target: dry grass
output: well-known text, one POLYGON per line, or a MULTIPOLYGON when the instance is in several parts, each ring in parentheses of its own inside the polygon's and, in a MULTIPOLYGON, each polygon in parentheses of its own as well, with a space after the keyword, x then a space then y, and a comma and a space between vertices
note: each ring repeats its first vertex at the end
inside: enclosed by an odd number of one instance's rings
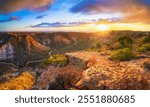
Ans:
POLYGON ((0 90, 24 90, 31 89, 35 81, 33 76, 28 72, 26 72, 28 71, 24 72, 19 76, 15 78, 11 79, 11 80, 4 83, 1 83, 0 86, 0 90))

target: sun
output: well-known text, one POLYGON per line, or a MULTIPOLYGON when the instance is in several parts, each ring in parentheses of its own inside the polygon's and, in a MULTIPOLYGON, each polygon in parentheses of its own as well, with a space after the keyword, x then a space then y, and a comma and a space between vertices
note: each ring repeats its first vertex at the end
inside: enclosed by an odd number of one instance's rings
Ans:
POLYGON ((101 24, 96 26, 98 30, 102 31, 106 31, 110 28, 108 26, 104 24, 101 24))

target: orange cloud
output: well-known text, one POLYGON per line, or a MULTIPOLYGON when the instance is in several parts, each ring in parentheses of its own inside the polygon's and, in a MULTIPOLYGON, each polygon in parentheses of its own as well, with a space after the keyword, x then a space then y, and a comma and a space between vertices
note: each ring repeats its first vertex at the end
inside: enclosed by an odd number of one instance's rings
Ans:
POLYGON ((53 0, 0 0, 0 14, 5 14, 16 11, 19 11, 23 9, 36 10, 41 10, 39 11, 46 10, 47 10, 50 5, 52 4, 53 0))
POLYGON ((150 23, 149 16, 150 18, 150 1, 148 0, 89 0, 81 0, 80 2, 70 9, 71 12, 76 13, 81 12, 79 13, 90 14, 109 13, 119 13, 123 15, 121 17, 122 19, 121 23, 122 22, 130 23, 131 22, 137 22, 150 23))

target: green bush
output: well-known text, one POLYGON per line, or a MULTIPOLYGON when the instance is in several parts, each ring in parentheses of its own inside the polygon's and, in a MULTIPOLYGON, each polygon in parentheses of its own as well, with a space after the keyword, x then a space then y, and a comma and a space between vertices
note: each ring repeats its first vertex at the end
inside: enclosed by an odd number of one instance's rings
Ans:
POLYGON ((97 43, 95 47, 101 49, 102 47, 101 43, 97 43))
POLYGON ((100 52, 102 50, 95 48, 88 48, 90 49, 86 49, 85 51, 92 52, 100 52))
POLYGON ((145 44, 143 45, 138 48, 137 49, 138 52, 145 52, 150 51, 150 44, 145 44))
POLYGON ((123 48, 125 49, 121 49, 113 51, 110 57, 111 60, 115 60, 122 61, 129 60, 135 56, 133 52, 132 53, 132 49, 128 48, 123 48))
POLYGON ((100 52, 102 47, 103 46, 99 43, 95 44, 97 45, 91 47, 91 48, 86 49, 85 51, 94 52, 100 52))
POLYGON ((112 50, 121 49, 122 47, 122 46, 119 42, 115 42, 115 43, 112 44, 114 45, 110 45, 110 47, 112 50))
POLYGON ((126 36, 122 36, 118 38, 118 39, 119 44, 120 42, 121 48, 131 47, 133 43, 133 41, 130 37, 126 36))
POLYGON ((142 42, 145 43, 150 43, 150 37, 147 37, 143 38, 142 42))
POLYGON ((110 49, 113 50, 125 48, 132 48, 133 42, 132 38, 131 38, 127 36, 121 36, 119 37, 114 39, 110 45, 110 49))
POLYGON ((48 65, 53 65, 60 66, 64 66, 68 63, 68 59, 67 58, 65 55, 53 55, 53 56, 49 58, 41 63, 41 67, 45 67, 44 68, 48 65))

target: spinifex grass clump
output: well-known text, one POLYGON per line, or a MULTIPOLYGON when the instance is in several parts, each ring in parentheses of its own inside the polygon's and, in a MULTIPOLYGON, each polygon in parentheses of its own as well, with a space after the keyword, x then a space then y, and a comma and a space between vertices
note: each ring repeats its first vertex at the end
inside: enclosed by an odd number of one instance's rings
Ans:
POLYGON ((137 48, 137 51, 143 53, 149 51, 150 51, 150 38, 148 37, 144 37, 146 38, 142 38, 144 39, 140 42, 143 44, 139 44, 141 45, 137 48))
POLYGON ((30 73, 26 71, 27 72, 24 72, 19 76, 8 81, 0 84, 0 90, 24 90, 31 89, 34 83, 35 83, 35 79, 30 73))
POLYGON ((113 51, 110 57, 111 60, 115 60, 120 61, 130 60, 131 58, 135 57, 134 53, 133 53, 132 49, 128 48, 122 48, 124 49, 120 49, 113 51))
POLYGON ((146 37, 141 41, 144 43, 150 43, 150 37, 146 37))
POLYGON ((114 50, 118 49, 127 48, 132 48, 133 43, 133 39, 127 36, 120 36, 120 37, 113 41, 110 47, 110 48, 114 50))
POLYGON ((137 49, 138 52, 143 52, 141 53, 145 52, 150 51, 150 44, 144 44, 137 49))
POLYGON ((119 38, 118 41, 121 45, 123 47, 121 48, 131 47, 133 43, 133 41, 130 37, 126 36, 123 36, 119 38))
POLYGON ((63 66, 67 65, 68 61, 67 57, 64 55, 53 55, 53 56, 42 62, 41 65, 43 67, 45 67, 49 65, 59 66, 63 66))
POLYGON ((91 47, 91 48, 86 49, 85 51, 94 52, 100 52, 102 47, 103 46, 99 43, 95 44, 97 45, 91 47))

